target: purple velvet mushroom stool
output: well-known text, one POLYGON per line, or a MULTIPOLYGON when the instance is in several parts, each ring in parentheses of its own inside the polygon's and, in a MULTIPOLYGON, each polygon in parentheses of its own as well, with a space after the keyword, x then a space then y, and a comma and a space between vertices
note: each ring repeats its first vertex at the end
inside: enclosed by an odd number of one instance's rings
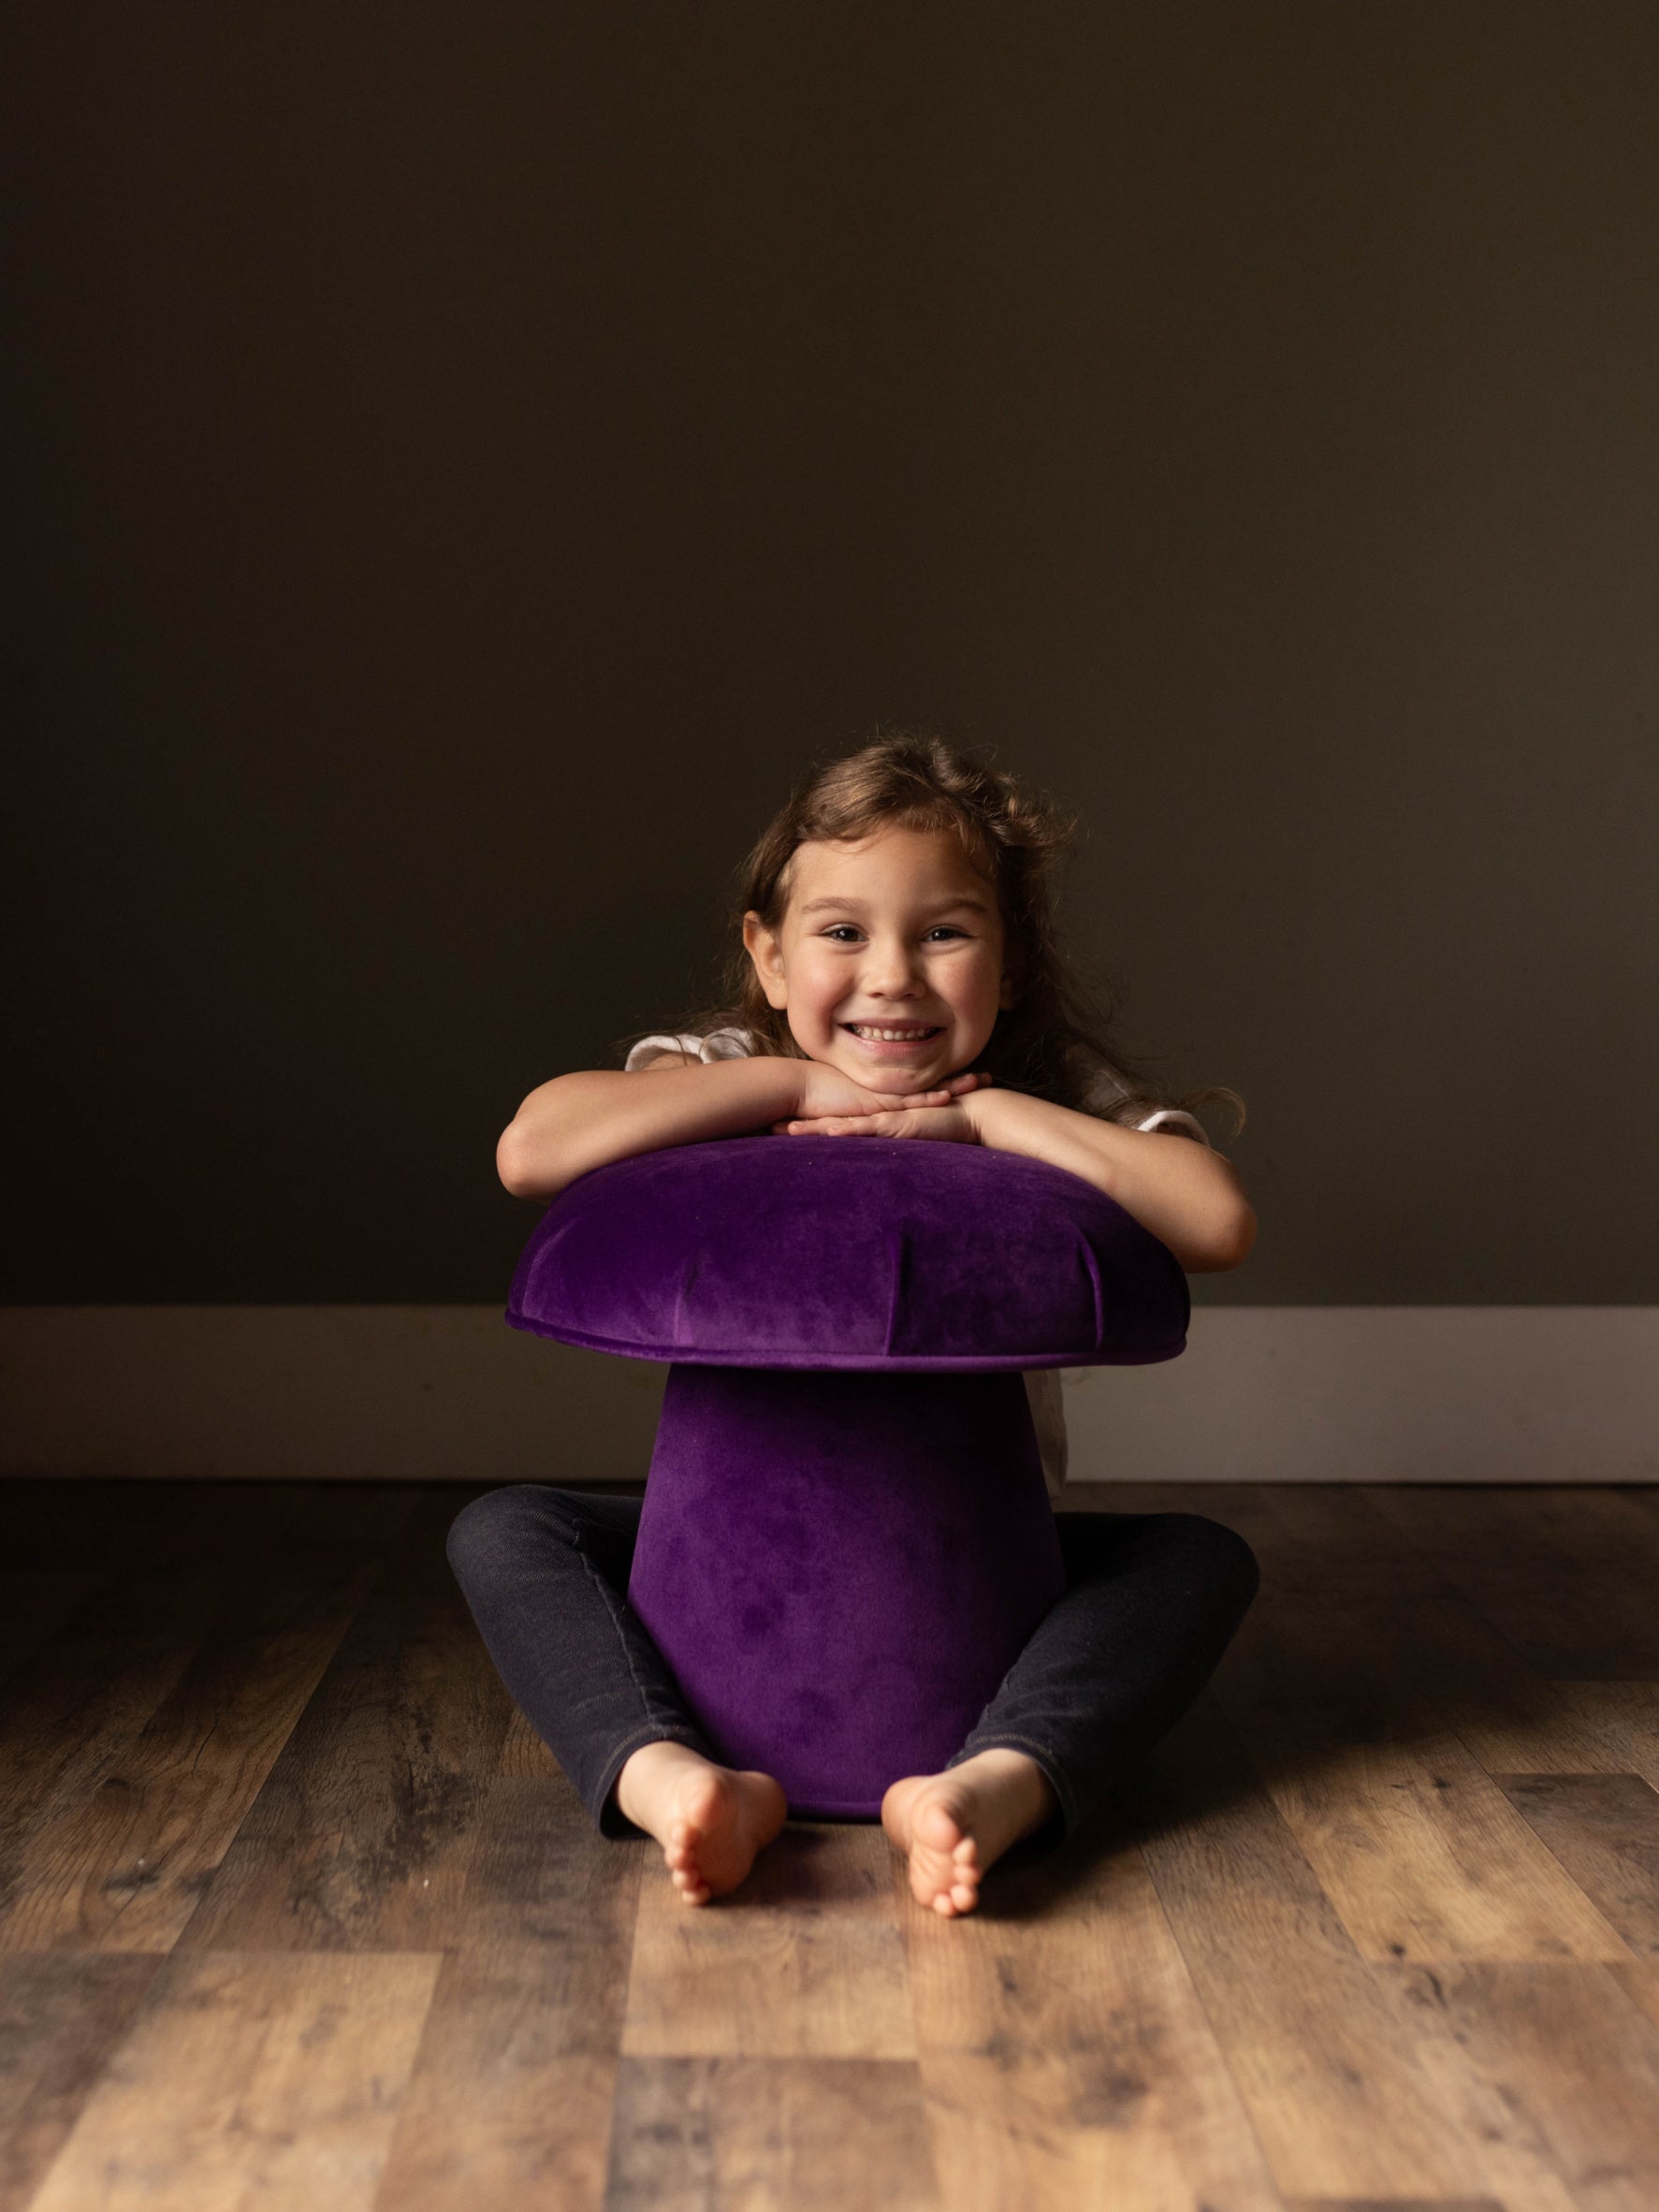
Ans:
POLYGON ((875 1818, 887 1785, 903 1775, 940 1770, 961 1745, 1032 1630, 1065 1587, 1062 1564, 1021 1369, 1164 1361, 1184 1350, 1190 1308, 1186 1276, 1169 1249, 1089 1182, 1024 1156, 950 1142, 801 1135, 726 1139, 648 1153, 592 1171, 560 1193, 531 1237, 515 1273, 506 1317, 511 1326, 587 1347, 670 1364, 627 1594, 722 1761, 776 1775, 797 1816, 875 1818))

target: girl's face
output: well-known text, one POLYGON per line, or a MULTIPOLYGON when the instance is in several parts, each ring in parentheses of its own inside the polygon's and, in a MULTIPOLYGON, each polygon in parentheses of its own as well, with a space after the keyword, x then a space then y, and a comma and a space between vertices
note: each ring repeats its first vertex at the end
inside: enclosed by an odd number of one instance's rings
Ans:
POLYGON ((971 867, 958 839, 948 830, 923 831, 893 826, 856 840, 812 840, 798 846, 790 863, 788 904, 776 934, 748 913, 743 937, 770 1005, 786 1012, 791 1032, 804 1053, 875 1090, 923 1090, 971 1067, 988 1041, 999 1009, 1014 1003, 1004 964, 1004 935, 994 889, 971 867))

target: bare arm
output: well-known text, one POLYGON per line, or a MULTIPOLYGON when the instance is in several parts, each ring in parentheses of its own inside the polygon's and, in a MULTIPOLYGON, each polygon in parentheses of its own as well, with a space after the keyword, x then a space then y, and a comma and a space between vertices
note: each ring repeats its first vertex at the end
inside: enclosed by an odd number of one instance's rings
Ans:
POLYGON ((797 1113, 837 1113, 874 1121, 891 1107, 942 1105, 976 1088, 983 1079, 976 1073, 957 1075, 932 1092, 886 1093, 870 1090, 826 1065, 801 1058, 764 1055, 702 1063, 664 1053, 637 1071, 575 1071, 546 1083, 527 1097, 497 1144, 497 1167, 502 1182, 515 1195, 546 1203, 579 1176, 615 1160, 641 1153, 749 1132, 762 1135, 797 1113))
POLYGON ((498 1142, 495 1161, 502 1183, 514 1196, 546 1202, 579 1176, 617 1159, 668 1147, 766 1129, 772 1122, 797 1110, 804 1063, 779 1056, 752 1056, 707 1063, 681 1063, 665 1055, 634 1071, 578 1070, 557 1077, 528 1094, 498 1142))
POLYGON ((982 1144, 1043 1159, 1096 1185, 1169 1247, 1186 1273, 1224 1272, 1246 1259, 1255 1240, 1257 1220, 1235 1171, 1220 1155, 1194 1140, 1157 1130, 1141 1131, 1070 1110, 1026 1094, 987 1088, 959 1101, 982 1144))

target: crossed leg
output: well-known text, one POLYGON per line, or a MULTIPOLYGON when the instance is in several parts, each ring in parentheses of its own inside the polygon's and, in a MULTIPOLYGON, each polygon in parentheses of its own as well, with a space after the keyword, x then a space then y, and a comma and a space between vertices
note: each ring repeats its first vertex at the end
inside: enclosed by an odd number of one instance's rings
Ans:
MULTIPOLYGON (((973 1911, 984 1873, 1017 1840, 1051 1830, 1062 1841, 1114 1780, 1168 1732, 1208 1680, 1255 1595, 1259 1575, 1248 1545, 1226 1526, 1193 1514, 1061 1513, 1055 1517, 1069 1586, 1034 1631, 963 1747, 941 1773, 895 1780, 882 1800, 883 1829, 908 1859, 913 1894, 945 1918, 973 1911)), ((784 1823, 788 1805, 775 1777, 722 1766, 689 1711, 674 1677, 625 1598, 641 1500, 518 1484, 486 1494, 465 1507, 449 1533, 449 1559, 502 1681, 574 1783, 603 1835, 652 1834, 681 1899, 700 1905, 738 1886, 784 1823)))

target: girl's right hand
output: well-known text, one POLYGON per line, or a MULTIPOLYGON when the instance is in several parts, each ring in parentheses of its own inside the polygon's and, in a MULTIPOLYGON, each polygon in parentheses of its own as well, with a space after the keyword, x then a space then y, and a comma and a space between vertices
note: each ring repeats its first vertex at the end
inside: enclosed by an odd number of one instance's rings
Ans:
POLYGON ((822 1062, 804 1063, 794 1119, 838 1117, 946 1105, 973 1089, 988 1085, 994 1079, 982 1073, 964 1072, 948 1079, 944 1084, 922 1092, 873 1091, 822 1062))

